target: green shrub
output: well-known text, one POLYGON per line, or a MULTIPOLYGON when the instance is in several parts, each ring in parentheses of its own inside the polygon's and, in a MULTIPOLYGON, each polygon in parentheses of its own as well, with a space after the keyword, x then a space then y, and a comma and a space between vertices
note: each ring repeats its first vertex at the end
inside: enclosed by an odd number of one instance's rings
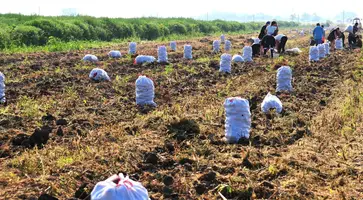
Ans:
POLYGON ((21 46, 24 45, 30 46, 31 45, 40 45, 44 43, 41 43, 40 38, 42 37, 43 31, 40 29, 32 26, 20 25, 19 25, 12 31, 11 35, 11 39, 14 44, 17 45, 21 46))

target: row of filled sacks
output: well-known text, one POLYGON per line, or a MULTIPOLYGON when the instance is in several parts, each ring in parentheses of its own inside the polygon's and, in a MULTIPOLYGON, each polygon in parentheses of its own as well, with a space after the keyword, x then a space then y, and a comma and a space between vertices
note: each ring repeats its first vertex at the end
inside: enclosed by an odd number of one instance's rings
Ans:
POLYGON ((252 48, 250 47, 244 47, 243 53, 242 57, 241 55, 234 55, 233 57, 229 54, 226 53, 221 55, 220 62, 220 72, 225 72, 230 73, 231 71, 231 66, 232 62, 252 62, 252 48))
POLYGON ((330 54, 330 44, 328 43, 323 43, 325 44, 320 44, 317 46, 311 46, 309 52, 309 60, 312 61, 319 61, 319 60, 324 58, 330 54))

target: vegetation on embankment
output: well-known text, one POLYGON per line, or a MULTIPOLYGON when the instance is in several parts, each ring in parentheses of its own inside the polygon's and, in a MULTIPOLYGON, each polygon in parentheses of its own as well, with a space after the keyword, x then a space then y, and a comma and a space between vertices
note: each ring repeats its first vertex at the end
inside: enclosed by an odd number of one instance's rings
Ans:
MULTIPOLYGON (((98 18, 87 16, 78 16, 74 17, 66 16, 55 17, 35 16, 30 16, 15 14, 0 14, 0 50, 6 50, 34 46, 41 46, 63 42, 74 43, 75 46, 79 41, 102 41, 109 42, 115 40, 139 39, 144 40, 152 40, 166 38, 174 38, 186 36, 202 36, 215 33, 240 32, 245 32, 260 30, 261 23, 256 22, 244 23, 220 20, 208 21, 196 20, 188 18, 133 18, 129 19, 117 18, 98 18)), ((280 27, 297 27, 299 24, 295 22, 279 22, 280 27)))

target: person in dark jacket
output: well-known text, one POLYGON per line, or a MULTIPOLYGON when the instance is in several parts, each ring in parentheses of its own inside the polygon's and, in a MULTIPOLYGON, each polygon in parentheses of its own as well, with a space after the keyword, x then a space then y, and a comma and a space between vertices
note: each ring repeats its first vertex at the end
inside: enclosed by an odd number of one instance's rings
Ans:
POLYGON ((358 38, 356 34, 358 31, 358 23, 355 23, 354 27, 353 25, 353 32, 349 32, 348 39, 349 47, 352 48, 355 46, 356 46, 357 40, 358 38))
POLYGON ((261 29, 260 33, 258 37, 261 41, 262 39, 266 34, 265 31, 266 31, 266 27, 270 25, 270 21, 266 22, 266 23, 261 29))
POLYGON ((271 52, 271 58, 273 58, 273 54, 275 45, 275 40, 274 36, 270 35, 265 35, 261 41, 261 46, 263 47, 264 51, 264 55, 266 55, 267 51, 270 50, 271 52))

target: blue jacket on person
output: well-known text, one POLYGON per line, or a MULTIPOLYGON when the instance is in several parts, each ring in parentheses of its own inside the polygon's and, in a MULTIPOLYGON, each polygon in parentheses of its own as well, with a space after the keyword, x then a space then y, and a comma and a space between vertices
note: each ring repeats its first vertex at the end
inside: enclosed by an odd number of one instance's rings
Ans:
POLYGON ((315 40, 322 40, 324 32, 323 28, 320 26, 316 26, 314 30, 313 31, 313 35, 315 40))

